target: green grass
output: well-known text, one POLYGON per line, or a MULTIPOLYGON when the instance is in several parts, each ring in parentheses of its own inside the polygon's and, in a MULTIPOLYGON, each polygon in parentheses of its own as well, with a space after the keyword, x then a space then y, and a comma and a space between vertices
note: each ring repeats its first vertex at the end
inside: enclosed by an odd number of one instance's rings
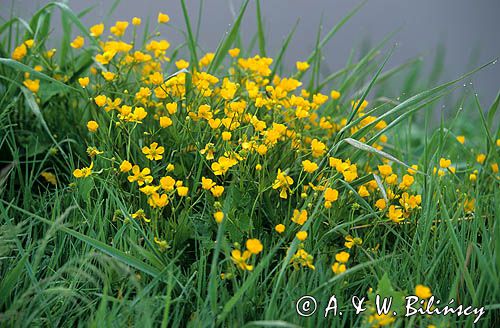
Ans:
MULTIPOLYGON (((13 16, 0 24, 0 114, 0 326, 32 326, 293 327, 353 326, 370 327, 367 314, 356 315, 350 305, 350 296, 368 297, 370 289, 396 298, 412 294, 417 283, 431 287, 432 293, 444 303, 453 298, 462 305, 485 306, 486 312, 476 326, 493 327, 500 325, 500 179, 489 166, 500 161, 498 115, 499 97, 485 109, 470 87, 461 87, 477 69, 445 84, 434 85, 442 70, 442 55, 438 55, 429 77, 422 72, 426 64, 417 58, 397 67, 391 67, 390 36, 364 54, 355 49, 345 68, 326 77, 321 67, 322 49, 361 7, 362 3, 325 34, 318 32, 316 46, 305 60, 312 66, 307 73, 296 73, 308 91, 328 93, 334 87, 343 93, 339 101, 328 101, 321 114, 347 118, 347 126, 327 139, 329 155, 375 166, 388 157, 397 173, 403 175, 407 165, 418 164, 415 187, 422 196, 421 209, 401 224, 394 224, 368 200, 358 195, 358 187, 373 178, 367 173, 349 184, 330 171, 342 198, 328 211, 324 210, 322 192, 309 193, 304 201, 297 197, 282 201, 271 187, 278 168, 289 166, 296 184, 306 178, 299 165, 307 156, 281 147, 265 159, 266 173, 254 172, 255 158, 235 168, 225 183, 221 209, 230 218, 217 225, 212 219, 213 202, 195 193, 167 214, 158 214, 156 228, 130 217, 138 208, 149 206, 136 188, 120 179, 106 163, 121 162, 124 146, 128 158, 140 158, 140 147, 148 144, 144 133, 133 129, 127 137, 117 134, 108 117, 99 122, 102 134, 89 136, 85 123, 98 114, 89 90, 80 88, 77 81, 95 64, 90 52, 78 52, 69 47, 71 28, 92 41, 79 16, 63 3, 50 3, 34 14, 29 22, 13 16), (22 64, 9 58, 14 46, 29 38, 35 38, 38 53, 46 49, 45 42, 51 38, 52 18, 60 12, 65 33, 50 71, 36 72, 32 67, 37 58, 22 64), (294 208, 308 209, 310 218, 301 229, 310 232, 304 248, 314 257, 315 270, 293 268, 289 261, 299 246, 290 219, 294 208), (231 248, 250 237, 261 239, 264 247, 251 272, 238 270, 230 260, 231 248), (347 271, 334 276, 331 269, 335 254, 344 249, 344 237, 349 234, 363 239, 363 245, 352 249, 347 271), (96 171, 103 171, 85 179, 74 179, 72 170, 90 164, 85 148, 96 145, 107 152, 96 161, 96 171), (296 314, 295 303, 303 295, 313 295, 319 302, 318 312, 304 319, 296 314), (343 316, 323 318, 322 311, 331 295, 337 295, 343 316), (432 172, 441 157, 451 158, 457 170, 441 178, 432 172), (25 71, 44 83, 36 97, 22 85, 25 71), (370 100, 365 117, 357 117, 361 105, 351 106, 350 99, 370 100), (163 252, 153 241, 159 229, 171 247, 163 252), (55 172, 58 182, 54 188, 39 176, 45 171, 55 172), (351 134, 351 129, 369 114, 378 119, 351 134), (434 122, 442 101, 454 111, 434 122), (372 147, 382 134, 390 136, 382 152, 372 147), (475 211, 464 211, 464 200, 475 198, 475 211), (284 222, 288 229, 282 236, 274 232, 274 225, 284 222), (488 155, 482 166, 475 161, 479 152, 488 155), (388 125, 376 132, 374 126, 383 118, 388 125), (469 182, 469 174, 478 169, 477 182, 469 182), (464 146, 456 141, 457 134, 467 136, 464 146), (68 79, 61 81, 53 76, 65 73, 68 79), (221 272, 233 276, 222 280, 221 272)), ((182 150, 193 144, 201 150, 208 141, 219 142, 199 126, 175 120, 179 132, 161 135, 162 143, 178 151, 169 158, 176 161, 176 175, 194 182, 190 186, 194 191, 210 165, 198 152, 182 154, 182 150)), ((244 41, 240 36, 240 23, 250 1, 244 1, 234 24, 216 49, 208 71, 221 77, 227 76, 228 49, 244 41)), ((260 2, 256 1, 258 53, 274 57, 271 75, 292 76, 295 69, 282 65, 287 48, 293 41, 294 27, 277 54, 269 54, 260 2)), ((471 327, 475 317, 448 316, 398 318, 393 325, 401 327, 471 327)), ((201 58, 196 31, 184 0, 181 1, 187 40, 170 54, 187 53, 194 65, 201 58)), ((194 92, 187 96, 188 105, 198 106, 201 101, 194 92)), ((323 173, 330 174, 327 156, 318 162, 323 173)), ((132 90, 140 85, 132 78, 124 84, 132 90)), ((118 86, 109 92, 127 97, 118 86)), ((165 77, 177 71, 171 65, 165 77)))

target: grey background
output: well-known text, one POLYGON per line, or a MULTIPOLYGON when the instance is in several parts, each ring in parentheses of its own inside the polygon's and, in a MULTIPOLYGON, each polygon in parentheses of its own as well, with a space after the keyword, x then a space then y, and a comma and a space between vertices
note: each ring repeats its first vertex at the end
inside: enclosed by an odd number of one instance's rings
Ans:
MULTIPOLYGON (((329 69, 334 70, 343 67, 352 49, 358 49, 368 40, 374 45, 390 33, 400 29, 389 45, 397 44, 396 50, 388 65, 389 69, 411 58, 422 56, 426 67, 431 67, 439 44, 443 45, 446 51, 444 73, 440 80, 456 77, 470 69, 500 56, 499 28, 500 0, 369 0, 367 4, 345 25, 324 50, 324 57, 329 69)), ((314 47, 318 26, 322 18, 325 33, 360 2, 359 1, 337 0, 261 0, 266 31, 268 55, 276 55, 285 37, 299 18, 300 22, 284 62, 291 67, 296 60, 305 59, 314 47)), ((108 0, 71 1, 67 3, 77 12, 95 5, 91 14, 83 19, 88 25, 104 21, 110 23, 118 19, 130 21, 133 16, 141 17, 144 23, 148 16, 155 23, 158 10, 170 14, 172 26, 185 29, 179 0, 122 0, 115 12, 109 18, 106 14, 114 1, 108 0)), ((199 41, 206 51, 214 51, 233 19, 243 0, 205 0, 204 4, 199 41)), ((495 64, 473 76, 473 85, 483 105, 489 106, 500 89, 500 64, 495 64)), ((49 1, 37 0, 0 0, 0 17, 6 18, 12 9, 15 15, 28 19, 32 13, 49 1)), ((243 36, 247 44, 256 31, 255 4, 252 0, 243 22, 244 29, 243 36)), ((174 48, 184 37, 172 27, 161 27, 162 35, 168 39, 174 48)), ((189 14, 196 27, 200 0, 187 0, 189 14)), ((54 36, 61 35, 55 27, 54 36)))

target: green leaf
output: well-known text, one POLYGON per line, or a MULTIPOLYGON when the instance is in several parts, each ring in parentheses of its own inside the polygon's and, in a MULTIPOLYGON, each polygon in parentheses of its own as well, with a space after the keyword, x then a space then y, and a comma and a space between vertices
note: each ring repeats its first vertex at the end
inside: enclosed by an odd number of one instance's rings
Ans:
POLYGON ((271 80, 275 75, 284 57, 284 55, 295 32, 299 22, 299 20, 297 20, 297 21, 285 39, 282 46, 281 45, 280 51, 274 62, 273 69, 270 75, 271 80))
MULTIPOLYGON (((377 289, 375 294, 380 296, 380 304, 382 304, 384 298, 392 298, 392 303, 391 310, 402 313, 405 300, 405 293, 395 290, 392 285, 387 273, 384 273, 383 277, 379 280, 377 289)), ((376 296, 372 294, 370 296, 370 300, 374 301, 376 296)))
POLYGON ((21 88, 26 100, 26 104, 38 120, 42 126, 43 128, 47 133, 49 137, 54 143, 61 153, 62 155, 66 157, 66 155, 62 148, 61 148, 59 144, 54 138, 45 120, 35 99, 33 93, 23 86, 21 88))
POLYGON ((208 68, 208 73, 213 73, 217 69, 218 69, 220 65, 228 53, 228 51, 236 39, 238 35, 243 16, 250 0, 245 0, 242 6, 235 22, 234 22, 232 27, 226 38, 222 42, 217 49, 215 53, 214 58, 210 64, 208 68))
MULTIPOLYGON (((346 138, 342 140, 349 144, 358 149, 372 153, 376 154, 390 160, 395 162, 408 168, 412 168, 407 164, 405 163, 391 155, 385 152, 363 143, 357 140, 350 138, 346 138)), ((425 174, 425 173, 417 170, 418 173, 426 175, 425 174)))
POLYGON ((264 57, 266 56, 266 50, 265 39, 264 28, 262 18, 262 14, 261 9, 260 0, 256 0, 256 12, 258 35, 259 47, 260 55, 264 57))
POLYGON ((17 263, 7 274, 0 282, 0 295, 3 295, 0 298, 0 307, 2 307, 7 301, 12 291, 16 286, 17 282, 22 276, 23 269, 27 258, 27 254, 25 254, 17 263))
MULTIPOLYGON (((344 25, 366 4, 367 0, 364 0, 350 12, 337 24, 331 28, 331 29, 315 49, 308 57, 307 61, 309 65, 318 54, 321 50, 340 29, 344 25)), ((297 79, 301 79, 305 72, 299 72, 297 79)))
POLYGON ((189 51, 191 55, 191 63, 193 67, 197 70, 199 69, 198 64, 198 59, 196 50, 197 46, 197 44, 194 36, 193 33, 189 16, 186 5, 185 0, 181 0, 182 12, 183 12, 184 20, 186 25, 186 29, 188 34, 188 43, 189 51))
POLYGON ((41 72, 39 72, 28 66, 12 59, 6 58, 0 58, 0 64, 8 66, 16 70, 30 73, 30 76, 54 83, 63 88, 67 89, 71 89, 77 91, 81 91, 47 75, 41 72))

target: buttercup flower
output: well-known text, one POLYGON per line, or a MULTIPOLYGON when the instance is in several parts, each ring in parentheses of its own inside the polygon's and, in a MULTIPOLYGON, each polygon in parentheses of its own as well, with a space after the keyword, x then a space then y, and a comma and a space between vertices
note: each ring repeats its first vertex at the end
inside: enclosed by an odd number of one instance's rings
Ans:
POLYGON ((125 160, 120 164, 120 171, 123 172, 127 172, 131 170, 132 169, 132 165, 129 161, 125 160))
POLYGON ((74 177, 77 178, 84 178, 90 176, 92 173, 92 169, 94 165, 92 161, 89 167, 85 167, 81 169, 75 169, 73 172, 74 177))
POLYGON ((263 250, 263 246, 259 239, 248 239, 246 242, 246 248, 253 254, 257 254, 261 252, 263 250))
POLYGON ((98 123, 92 120, 87 122, 87 127, 90 132, 96 132, 99 126, 98 123))
POLYGON ((279 233, 281 234, 282 233, 285 231, 285 225, 281 224, 279 224, 275 226, 275 230, 279 233))
POLYGON ((287 191, 291 188, 289 187, 294 183, 293 179, 286 174, 286 173, 281 171, 281 169, 278 169, 277 177, 276 178, 273 184, 272 188, 275 189, 280 189, 280 197, 284 199, 288 197, 287 191))
POLYGON ((82 88, 86 88, 88 85, 90 81, 89 77, 81 77, 83 78, 79 78, 78 81, 80 85, 82 88))
POLYGON ((165 23, 169 22, 170 18, 168 15, 160 12, 157 19, 158 23, 165 23))
POLYGON ((142 149, 143 154, 145 154, 147 158, 153 161, 160 160, 164 157, 162 155, 164 152, 164 147, 160 146, 161 147, 158 147, 158 143, 154 142, 149 146, 150 147, 144 146, 142 149))
POLYGON ((236 250, 232 250, 231 254, 231 258, 232 260, 240 269, 245 270, 251 271, 253 270, 253 266, 247 264, 247 260, 250 258, 251 254, 248 250, 244 251, 242 254, 240 250, 234 249, 236 250))
POLYGON ((70 44, 73 48, 77 49, 81 48, 84 44, 85 39, 81 36, 77 36, 70 44))
POLYGON ((301 242, 302 241, 306 240, 308 235, 307 231, 300 231, 296 233, 297 240, 298 238, 301 242))
POLYGON ((420 284, 415 286, 415 296, 416 296, 422 299, 427 299, 432 296, 432 294, 430 288, 426 286, 420 284))

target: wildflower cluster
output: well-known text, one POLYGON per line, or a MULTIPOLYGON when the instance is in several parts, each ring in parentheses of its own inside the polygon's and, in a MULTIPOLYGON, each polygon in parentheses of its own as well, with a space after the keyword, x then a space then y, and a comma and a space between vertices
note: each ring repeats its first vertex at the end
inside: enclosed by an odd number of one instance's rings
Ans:
MULTIPOLYGON (((223 224, 232 246, 224 245, 228 268, 224 278, 236 277, 254 269, 260 255, 278 243, 286 245, 282 258, 288 257, 290 266, 296 270, 315 270, 316 242, 335 226, 354 216, 370 215, 370 224, 390 224, 392 229, 402 229, 402 224, 415 222, 422 207, 423 177, 433 174, 440 178, 465 174, 472 184, 485 175, 499 179, 496 158, 477 153, 477 168, 454 166, 450 158, 442 157, 427 174, 417 163, 406 168, 388 156, 361 156, 359 151, 342 143, 345 138, 352 138, 380 154, 390 144, 386 117, 375 116, 368 100, 350 97, 335 89, 324 92, 303 85, 300 77, 310 69, 311 61, 297 61, 295 72, 289 76, 277 76, 272 57, 245 54, 237 47, 223 53, 206 53, 200 57, 181 58, 159 32, 142 43, 126 39, 142 22, 137 16, 130 21, 119 21, 106 28, 103 23, 91 26, 87 35, 78 35, 70 43, 73 52, 91 54, 91 64, 82 72, 64 72, 54 61, 55 49, 36 50, 42 55, 30 56, 38 41, 29 38, 17 46, 11 54, 12 58, 79 90, 79 100, 69 110, 78 110, 83 120, 78 128, 86 143, 87 150, 81 165, 72 172, 77 188, 84 189, 83 182, 95 179, 111 179, 130 200, 125 216, 136 221, 148 234, 161 252, 175 252, 181 249, 184 240, 199 238, 189 226, 204 223, 204 239, 213 240, 223 224), (217 55, 227 58, 225 68, 211 66, 217 55), (237 242, 246 239, 245 248, 237 242)), ((363 257, 356 249, 365 247, 367 237, 360 232, 355 236, 345 233, 333 247, 328 264, 335 275, 342 274, 363 257)), ((22 85, 36 97, 41 97, 45 82, 26 73, 22 85)), ((57 186, 62 180, 49 171, 40 175, 50 184, 57 186)), ((459 199, 466 213, 474 212, 474 198, 459 199)), ((171 19, 167 14, 159 13, 157 19, 161 31, 171 19)), ((390 323, 394 319, 370 316, 369 322, 390 323)), ((364 251, 375 252, 379 246, 369 241, 373 247, 364 251)), ((466 145, 465 137, 459 135, 457 143, 466 145)))

